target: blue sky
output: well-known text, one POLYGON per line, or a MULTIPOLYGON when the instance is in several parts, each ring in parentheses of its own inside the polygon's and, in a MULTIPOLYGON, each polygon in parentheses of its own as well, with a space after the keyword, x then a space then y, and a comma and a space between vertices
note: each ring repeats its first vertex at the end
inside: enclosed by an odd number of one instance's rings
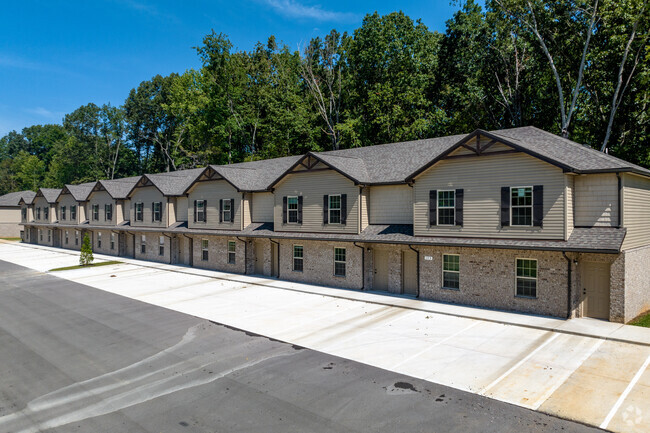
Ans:
POLYGON ((445 23, 459 7, 447 0, 366 1, 312 0, 245 0, 241 1, 201 0, 59 0, 39 1, 24 0, 4 2, 0 19, 0 136, 33 124, 60 123, 63 115, 87 103, 121 105, 131 89, 155 75, 183 71, 201 66, 193 47, 201 44, 202 38, 213 30, 227 34, 237 49, 250 50, 257 41, 265 41, 272 34, 292 48, 304 47, 312 37, 326 34, 332 28, 350 32, 359 27, 364 15, 375 11, 384 14, 401 9, 413 19, 419 18, 431 29, 445 32, 445 23))

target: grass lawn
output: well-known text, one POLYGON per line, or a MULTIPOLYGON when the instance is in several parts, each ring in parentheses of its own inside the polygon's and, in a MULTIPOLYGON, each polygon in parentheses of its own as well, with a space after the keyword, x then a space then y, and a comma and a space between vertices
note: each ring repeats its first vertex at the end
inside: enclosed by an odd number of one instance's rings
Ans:
POLYGON ((22 239, 19 237, 2 237, 1 240, 14 241, 19 241, 22 239))
POLYGON ((646 327, 650 328, 650 312, 647 313, 636 318, 630 322, 628 323, 631 325, 646 327))
POLYGON ((107 261, 105 262, 94 263, 87 265, 83 265, 85 266, 79 265, 66 267, 56 268, 49 270, 49 272, 58 271, 62 271, 69 270, 86 268, 90 267, 94 267, 110 265, 119 264, 123 262, 117 261, 107 261))

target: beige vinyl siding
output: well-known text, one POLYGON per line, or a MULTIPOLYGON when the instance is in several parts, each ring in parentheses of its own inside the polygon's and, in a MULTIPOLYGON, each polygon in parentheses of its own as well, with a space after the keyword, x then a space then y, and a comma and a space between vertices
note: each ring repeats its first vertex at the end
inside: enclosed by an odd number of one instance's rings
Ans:
POLYGON ((565 227, 564 202, 565 186, 564 174, 561 169, 523 153, 443 160, 416 178, 414 185, 414 233, 419 236, 472 236, 490 238, 516 238, 563 239, 565 227), (501 227, 500 220, 501 187, 544 185, 544 198, 543 227, 501 227), (429 227, 429 190, 464 189, 464 226, 437 226, 429 227))
MULTIPOLYGON (((370 192, 370 187, 363 187, 360 195, 361 217, 361 223, 360 230, 362 231, 368 226, 369 222, 369 208, 368 204, 370 192)), ((412 210, 411 213, 412 215, 412 210)))
POLYGON ((192 228, 205 229, 240 230, 242 218, 241 194, 231 185, 226 181, 221 179, 206 181, 196 182, 191 189, 188 195, 188 227, 192 228), (219 223, 219 204, 220 200, 229 200, 234 198, 234 222, 226 221, 219 223), (207 200, 207 222, 194 222, 194 200, 207 200))
POLYGON ((369 224, 413 224, 413 188, 407 185, 391 185, 389 186, 374 186, 370 187, 369 200, 369 224))
POLYGON ((565 175, 566 187, 566 199, 565 203, 566 211, 566 234, 565 239, 568 240, 572 233, 574 228, 574 177, 576 176, 570 175, 565 175))
POLYGON ((115 206, 114 214, 115 222, 116 225, 121 224, 124 220, 124 201, 122 200, 117 200, 115 206))
POLYGON ((251 224, 251 215, 252 197, 252 193, 247 193, 243 195, 242 203, 243 205, 243 219, 242 230, 246 227, 251 224))
POLYGON ((78 224, 79 213, 79 209, 80 205, 74 198, 71 194, 63 194, 58 202, 59 212, 58 216, 59 218, 59 224, 66 225, 74 225, 78 224), (71 206, 77 206, 77 219, 73 220, 70 219, 70 210, 71 206), (66 219, 64 220, 60 217, 62 217, 61 209, 65 206, 66 210, 66 219))
POLYGON ((260 193, 252 193, 252 222, 258 223, 265 222, 273 222, 274 194, 270 192, 264 192, 260 193))
POLYGON ((275 191, 274 220, 274 229, 278 231, 326 233, 359 233, 359 189, 351 180, 332 170, 312 172, 300 172, 287 175, 276 187, 275 191), (347 218, 346 225, 336 224, 323 224, 323 195, 347 194, 347 218), (283 224, 283 196, 299 196, 303 195, 303 224, 283 224))
POLYGON ((168 197, 167 204, 167 219, 168 217, 167 224, 170 225, 170 226, 176 222, 176 197, 168 197))
POLYGON ((650 179, 628 174, 624 174, 623 179, 623 225, 627 230, 626 236, 622 248, 624 250, 644 246, 650 244, 650 179))
POLYGON ((130 219, 130 225, 134 227, 167 227, 167 198, 155 187, 149 186, 135 188, 130 197, 131 202, 130 219), (161 221, 156 222, 152 221, 152 202, 162 202, 161 217, 161 221), (143 202, 143 221, 135 221, 135 203, 143 202))
POLYGON ((618 223, 618 179, 614 173, 608 173, 606 174, 592 174, 582 175, 575 177, 574 184, 575 202, 574 211, 575 227, 608 226, 615 227, 618 223))
POLYGON ((34 200, 34 216, 36 217, 37 214, 36 209, 41 208, 40 219, 35 219, 36 222, 46 223, 51 222, 53 217, 51 209, 49 211, 49 218, 47 221, 44 216, 44 208, 50 208, 49 204, 44 197, 36 197, 34 200))
POLYGON ((116 218, 117 207, 113 198, 105 191, 96 191, 91 194, 88 201, 88 217, 90 225, 112 226, 117 225, 116 218), (109 204, 113 206, 113 218, 109 221, 105 221, 105 205, 109 204), (95 204, 99 205, 99 220, 92 220, 92 209, 95 204))
POLYGON ((127 199, 123 200, 120 201, 123 203, 123 220, 128 221, 130 221, 131 204, 131 200, 127 199))
POLYGON ((88 201, 84 203, 79 205, 77 209, 79 222, 83 222, 87 220, 87 213, 88 201))
POLYGON ((185 195, 181 197, 176 197, 175 213, 175 217, 176 221, 188 221, 188 199, 185 195))

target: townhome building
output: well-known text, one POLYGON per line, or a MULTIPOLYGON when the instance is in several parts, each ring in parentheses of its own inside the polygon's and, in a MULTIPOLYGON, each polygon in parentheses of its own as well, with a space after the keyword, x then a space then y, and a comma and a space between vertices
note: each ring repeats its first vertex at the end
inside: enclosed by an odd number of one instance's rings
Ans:
POLYGON ((57 243, 62 247, 71 249, 80 250, 85 232, 81 226, 86 223, 86 210, 89 196, 97 182, 90 182, 77 185, 65 185, 62 189, 57 199, 58 213, 59 218, 55 228, 60 238, 57 243))
POLYGON ((30 233, 30 238, 33 243, 37 243, 41 245, 60 247, 60 238, 56 223, 58 222, 57 209, 57 199, 62 189, 48 188, 39 188, 31 205, 34 217, 29 227, 30 233))
MULTIPOLYGON (((134 257, 223 271, 254 274, 345 289, 381 292, 451 303, 561 317, 591 317, 624 323, 650 308, 650 170, 635 165, 531 126, 495 131, 478 130, 468 134, 326 152, 155 175, 142 175, 127 194, 129 217, 112 229, 132 235, 134 257)), ((37 195, 34 208, 44 206, 37 195)))
POLYGON ((18 191, 0 196, 0 238, 20 238, 24 240, 24 232, 21 228, 20 224, 27 220, 27 206, 20 203, 24 196, 26 200, 33 200, 35 193, 32 191, 18 191))

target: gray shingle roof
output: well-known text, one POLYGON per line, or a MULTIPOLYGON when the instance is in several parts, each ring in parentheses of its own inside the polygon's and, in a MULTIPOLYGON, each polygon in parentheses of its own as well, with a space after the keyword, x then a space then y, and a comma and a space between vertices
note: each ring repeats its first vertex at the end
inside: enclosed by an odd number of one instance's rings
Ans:
POLYGON ((183 170, 173 172, 154 174, 147 174, 143 176, 148 179, 166 196, 179 196, 184 194, 187 189, 199 176, 204 170, 204 168, 197 168, 193 169, 183 170))
POLYGON ((291 156, 266 160, 262 160, 226 165, 211 165, 210 167, 227 180, 240 191, 263 191, 268 189, 271 183, 279 177, 300 160, 303 156, 291 156))
POLYGON ((132 177, 110 180, 99 180, 98 182, 108 193, 113 199, 125 199, 136 184, 141 178, 141 176, 136 176, 132 177))
POLYGON ((70 193, 76 201, 81 202, 86 201, 93 189, 97 182, 89 182, 85 183, 76 185, 65 185, 65 188, 61 192, 63 195, 66 191, 70 193))
POLYGON ((18 206, 21 199, 27 204, 31 204, 36 194, 36 193, 32 191, 27 190, 25 191, 13 192, 0 196, 0 206, 18 206))
POLYGON ((62 190, 63 189, 57 188, 40 188, 39 191, 44 198, 45 198, 48 203, 55 203, 62 190))

